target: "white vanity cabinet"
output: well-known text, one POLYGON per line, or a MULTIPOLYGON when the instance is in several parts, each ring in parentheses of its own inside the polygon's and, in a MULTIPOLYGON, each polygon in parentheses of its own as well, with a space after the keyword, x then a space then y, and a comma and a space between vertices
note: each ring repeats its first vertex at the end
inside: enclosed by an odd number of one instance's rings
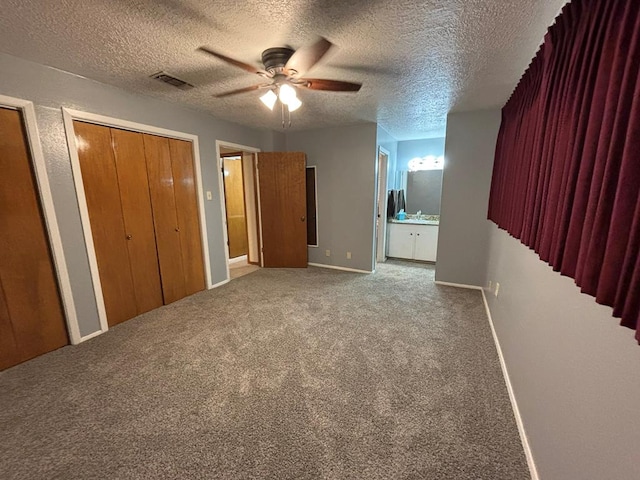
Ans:
POLYGON ((388 223, 388 232, 389 236, 387 244, 389 257, 409 259, 434 262, 436 261, 438 234, 438 225, 403 223, 388 223))

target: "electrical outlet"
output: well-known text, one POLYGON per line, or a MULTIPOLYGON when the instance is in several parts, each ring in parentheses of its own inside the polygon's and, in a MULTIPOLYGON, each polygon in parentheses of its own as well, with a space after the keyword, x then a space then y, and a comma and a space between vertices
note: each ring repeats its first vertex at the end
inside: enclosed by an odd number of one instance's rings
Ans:
POLYGON ((206 195, 207 200, 212 200, 212 192, 207 190, 206 195))
POLYGON ((349 259, 353 258, 352 257, 352 256, 351 252, 347 252, 346 254, 346 258, 349 259))
POLYGON ((498 297, 500 286, 501 285, 497 282, 496 281, 495 287, 495 291, 494 293, 495 297, 498 297))
POLYGON ((329 251, 331 250, 326 250, 325 253, 326 256, 329 257, 330 257, 331 252, 329 251))

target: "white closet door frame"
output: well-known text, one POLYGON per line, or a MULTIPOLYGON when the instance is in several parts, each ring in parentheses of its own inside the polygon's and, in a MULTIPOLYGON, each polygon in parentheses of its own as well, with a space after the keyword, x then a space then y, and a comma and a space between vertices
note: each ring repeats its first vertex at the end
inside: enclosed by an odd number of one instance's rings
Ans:
POLYGON ((73 122, 75 120, 142 133, 146 133, 171 138, 189 141, 193 146, 193 161, 196 178, 197 196, 200 224, 202 249, 207 289, 213 288, 211 277, 211 272, 206 223, 198 136, 101 115, 70 109, 62 107, 62 111, 76 192, 92 279, 95 297, 101 326, 100 330, 82 338, 81 341, 91 338, 107 331, 108 327, 106 312, 96 257, 80 165, 73 122))
POLYGON ((0 95, 0 106, 21 112, 25 126, 30 153, 33 163, 40 203, 42 208, 56 275, 70 341, 73 345, 82 342, 69 276, 60 233, 52 197, 46 165, 41 145, 34 106, 31 101, 0 95))

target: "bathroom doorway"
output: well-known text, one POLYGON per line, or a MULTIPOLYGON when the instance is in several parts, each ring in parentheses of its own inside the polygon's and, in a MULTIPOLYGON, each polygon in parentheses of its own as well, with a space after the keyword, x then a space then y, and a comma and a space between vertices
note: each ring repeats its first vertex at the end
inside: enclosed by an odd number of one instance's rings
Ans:
POLYGON ((223 213, 226 227, 227 256, 229 277, 231 280, 255 271, 260 268, 261 261, 260 254, 260 224, 257 193, 256 164, 255 154, 260 150, 252 147, 218 141, 218 153, 221 183, 223 213))

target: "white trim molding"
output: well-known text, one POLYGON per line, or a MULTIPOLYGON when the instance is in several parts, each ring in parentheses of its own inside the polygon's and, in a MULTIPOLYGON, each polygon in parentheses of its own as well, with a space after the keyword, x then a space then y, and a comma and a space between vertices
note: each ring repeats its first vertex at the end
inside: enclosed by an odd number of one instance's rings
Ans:
POLYGON ((484 289, 479 287, 482 294, 484 305, 499 359, 500 364, 507 389, 521 441, 524 452, 530 472, 531 480, 539 480, 539 477, 528 438, 519 409, 501 347, 494 325, 484 289))
POLYGON ((238 263, 245 261, 245 263, 248 259, 248 255, 242 255, 237 257, 231 258, 229 260, 229 264, 233 264, 238 263))
POLYGON ((375 270, 370 271, 350 268, 338 266, 322 264, 318 263, 308 263, 308 266, 337 270, 357 273, 370 274, 375 273, 375 270))
POLYGON ((65 256, 55 210, 45 161, 41 145, 34 106, 32 102, 21 99, 0 95, 0 106, 11 108, 20 111, 23 117, 28 142, 33 163, 38 190, 51 250, 66 321, 70 342, 75 345, 82 341, 65 256))
POLYGON ((482 290, 482 287, 473 285, 454 283, 441 281, 437 281, 436 279, 435 283, 439 285, 448 286, 459 288, 478 290, 482 290))
POLYGON ((210 289, 214 289, 222 286, 230 282, 230 279, 226 279, 222 281, 215 284, 210 287, 210 289))
POLYGON ((205 270, 206 283, 208 288, 212 288, 211 271, 205 214, 199 144, 198 137, 194 135, 91 113, 62 107, 62 111, 78 204, 90 268, 94 292, 100 321, 101 329, 81 338, 80 341, 84 341, 108 330, 108 326, 105 306, 99 274, 89 215, 84 188, 73 125, 73 120, 78 120, 105 126, 189 141, 193 146, 193 160, 195 172, 203 258, 205 270))

